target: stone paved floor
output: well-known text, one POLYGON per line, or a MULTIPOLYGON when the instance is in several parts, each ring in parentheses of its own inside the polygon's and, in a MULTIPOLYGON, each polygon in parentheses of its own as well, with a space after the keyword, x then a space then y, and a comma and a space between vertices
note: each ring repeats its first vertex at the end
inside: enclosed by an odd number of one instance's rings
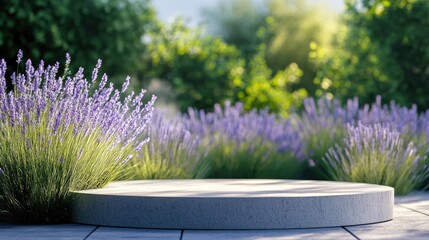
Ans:
POLYGON ((382 223, 356 226, 327 228, 305 229, 269 230, 230 230, 226 231, 200 230, 166 230, 123 228, 118 228, 86 225, 74 224, 70 224, 33 226, 15 225, 4 223, 0 223, 0 240, 31 239, 39 239, 43 240, 58 239, 76 240, 111 239, 131 239, 182 240, 221 240, 238 239, 242 240, 247 239, 253 240, 308 239, 333 239, 337 240, 350 239, 429 239, 429 192, 414 192, 409 195, 395 198, 394 220, 382 223))

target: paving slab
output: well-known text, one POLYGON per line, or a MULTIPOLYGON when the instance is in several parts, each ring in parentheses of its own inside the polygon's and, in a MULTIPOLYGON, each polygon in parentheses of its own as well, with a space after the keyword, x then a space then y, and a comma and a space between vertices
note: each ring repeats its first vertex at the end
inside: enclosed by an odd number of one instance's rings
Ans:
POLYGON ((87 225, 71 224, 45 225, 19 225, 4 223, 0 223, 0 240, 23 240, 27 239, 36 240, 47 240, 51 239, 72 240, 82 240, 92 232, 96 227, 96 226, 87 225))
POLYGON ((348 227, 344 227, 349 231, 360 239, 423 239, 429 239, 429 216, 397 205, 395 205, 394 210, 394 220, 382 223, 354 226, 348 227))
POLYGON ((74 192, 75 200, 72 205, 73 211, 72 217, 74 222, 88 224, 116 227, 126 227, 172 229, 214 230, 283 229, 326 227, 333 227, 380 222, 393 219, 394 190, 390 187, 370 184, 326 181, 259 179, 183 179, 181 180, 150 180, 113 182, 101 189, 93 189, 74 192))
POLYGON ((423 213, 429 216, 429 192, 425 191, 416 191, 404 196, 399 196, 395 198, 395 204, 407 208, 423 213))
POLYGON ((149 229, 127 228, 100 227, 99 226, 86 240, 108 240, 113 239, 111 240, 120 239, 141 239, 148 240, 152 239, 163 240, 180 240, 181 236, 181 230, 167 230, 149 229))
POLYGON ((185 230, 183 236, 182 240, 220 240, 218 239, 227 240, 286 240, 309 239, 332 239, 353 240, 357 239, 341 227, 336 227, 334 228, 327 228, 305 229, 272 230, 185 230))

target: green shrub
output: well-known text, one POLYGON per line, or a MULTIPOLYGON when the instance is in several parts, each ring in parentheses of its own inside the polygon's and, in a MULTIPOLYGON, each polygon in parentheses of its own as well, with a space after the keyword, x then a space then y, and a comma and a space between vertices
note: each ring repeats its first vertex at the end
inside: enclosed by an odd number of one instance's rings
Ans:
POLYGON ((143 65, 145 68, 144 74, 146 79, 158 78, 168 83, 173 87, 176 98, 176 103, 181 111, 185 111, 189 107, 195 107, 201 109, 210 109, 216 104, 232 98, 234 94, 234 82, 242 80, 244 63, 238 50, 234 47, 225 43, 219 38, 206 36, 198 29, 193 29, 185 26, 184 22, 179 19, 169 25, 161 25, 160 28, 150 34, 150 42, 145 53, 143 65))
POLYGON ((312 57, 318 65, 318 72, 316 81, 320 86, 319 94, 326 93, 331 93, 342 100, 355 96, 359 97, 362 103, 370 103, 377 95, 381 95, 384 99, 393 100, 402 105, 409 106, 416 103, 420 111, 426 110, 429 106, 429 98, 427 98, 429 75, 428 69, 429 57, 429 40, 427 36, 429 25, 427 18, 429 14, 429 0, 417 0, 413 1, 403 0, 390 1, 380 0, 350 0, 346 2, 346 11, 343 17, 343 24, 335 39, 332 52, 327 53, 326 48, 314 46, 312 57))
POLYGON ((242 82, 236 82, 236 98, 243 103, 246 111, 250 111, 254 109, 262 110, 267 109, 272 113, 278 114, 286 118, 294 107, 300 107, 303 99, 307 96, 307 91, 304 89, 291 90, 293 86, 298 83, 302 74, 301 70, 297 65, 293 63, 282 71, 278 71, 273 77, 272 72, 268 67, 262 55, 265 47, 261 44, 260 50, 250 61, 247 67, 242 82))
POLYGON ((304 0, 295 0, 291 1, 277 0, 258 1, 248 0, 239 0, 229 1, 225 0, 219 2, 217 7, 204 10, 204 15, 210 32, 221 37, 226 43, 234 45, 241 51, 248 64, 253 57, 261 52, 266 64, 273 74, 266 79, 271 79, 277 72, 282 71, 292 64, 298 65, 302 71, 301 80, 294 85, 290 91, 304 89, 313 97, 316 86, 313 82, 317 69, 314 63, 309 58, 311 44, 320 45, 324 47, 328 46, 336 27, 337 14, 329 10, 321 4, 315 2, 310 4, 304 0), (267 47, 261 51, 259 47, 262 43, 267 47))
MULTIPOLYGON (((128 0, 46 0, 0 0, 1 11, 0 18, 0 55, 8 62, 14 62, 17 49, 21 49, 32 59, 44 59, 46 63, 53 64, 68 52, 76 59, 70 66, 74 72, 81 66, 88 70, 92 69, 98 58, 109 59, 104 66, 110 77, 121 78, 117 81, 124 79, 125 74, 137 73, 141 57, 146 47, 140 39, 156 21, 154 11, 147 0, 138 1, 128 0)), ((12 68, 9 68, 7 76, 12 73, 12 68)))

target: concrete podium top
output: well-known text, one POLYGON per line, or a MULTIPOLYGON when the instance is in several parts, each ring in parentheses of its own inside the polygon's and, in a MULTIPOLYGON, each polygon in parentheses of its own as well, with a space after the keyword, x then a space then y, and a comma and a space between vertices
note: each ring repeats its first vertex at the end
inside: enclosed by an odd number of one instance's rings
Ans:
POLYGON ((105 195, 126 196, 163 197, 222 198, 244 198, 279 197, 304 197, 327 196, 352 195, 392 191, 391 187, 370 184, 322 181, 300 180, 252 179, 184 179, 179 180, 156 180, 124 181, 114 182, 101 189, 93 189, 81 191, 78 193, 84 193, 105 195))

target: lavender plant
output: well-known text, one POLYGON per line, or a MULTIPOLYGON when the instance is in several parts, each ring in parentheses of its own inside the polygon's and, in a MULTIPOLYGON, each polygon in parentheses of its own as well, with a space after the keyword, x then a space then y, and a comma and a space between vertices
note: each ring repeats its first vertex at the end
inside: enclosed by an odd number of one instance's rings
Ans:
POLYGON ((324 169, 332 167, 324 163, 321 159, 329 149, 335 145, 343 145, 342 139, 345 137, 347 124, 356 126, 359 121, 362 125, 383 124, 388 124, 393 129, 399 132, 404 141, 413 141, 421 156, 427 151, 427 138, 423 131, 426 125, 424 118, 419 117, 416 106, 409 108, 399 106, 393 101, 388 105, 381 104, 381 97, 377 96, 376 101, 370 105, 366 104, 359 109, 358 98, 349 99, 344 107, 336 100, 320 99, 316 103, 314 99, 306 99, 304 102, 304 111, 300 114, 293 115, 297 122, 297 126, 301 133, 305 143, 305 149, 306 157, 314 168, 312 170, 313 177, 320 178, 328 178, 323 175, 324 169))
MULTIPOLYGON (((425 156, 427 164, 429 165, 429 110, 426 110, 426 112, 420 114, 418 121, 418 125, 417 130, 418 134, 416 134, 415 141, 417 144, 419 151, 420 155, 425 156)), ((429 178, 428 176, 423 184, 423 187, 428 188, 429 188, 429 178)))
POLYGON ((358 116, 359 107, 357 98, 349 100, 347 102, 346 108, 342 107, 339 101, 335 100, 330 100, 326 98, 321 98, 316 102, 313 98, 304 99, 304 111, 300 114, 293 114, 291 118, 294 119, 295 125, 300 133, 304 143, 305 158, 307 159, 309 167, 308 172, 306 177, 311 178, 327 178, 320 169, 328 168, 321 159, 330 147, 340 143, 345 134, 345 124, 348 122, 353 122, 358 116))
POLYGON ((422 184, 429 175, 429 168, 424 156, 419 155, 416 147, 413 142, 404 141, 399 131, 393 126, 389 124, 379 124, 365 125, 358 123, 356 127, 349 124, 347 127, 347 134, 344 140, 343 146, 337 145, 329 149, 322 161, 329 167, 325 169, 330 178, 337 181, 363 182, 393 186, 395 189, 395 194, 405 194, 422 184))
POLYGON ((388 124, 394 129, 398 131, 402 135, 400 136, 410 141, 415 140, 421 136, 421 132, 419 120, 419 114, 416 105, 414 105, 410 108, 400 106, 393 101, 391 101, 389 105, 381 103, 381 97, 377 95, 375 102, 370 106, 367 104, 362 107, 359 111, 358 116, 358 121, 365 125, 378 124, 388 124))
MULTIPOLYGON (((107 84, 107 74, 102 75, 97 87, 98 73, 102 61, 97 62, 90 81, 85 80, 82 67, 73 77, 69 75, 68 66, 71 58, 67 55, 63 77, 58 76, 60 65, 46 66, 42 60, 35 68, 29 59, 26 63, 25 73, 14 73, 11 78, 14 90, 6 92, 6 61, 0 60, 0 217, 9 221, 24 222, 39 222, 50 223, 66 220, 72 195, 70 191, 102 187, 115 177, 121 169, 120 165, 126 163, 131 157, 130 153, 141 148, 149 140, 142 136, 151 117, 155 96, 143 106, 142 100, 145 90, 137 95, 132 94, 125 97, 124 102, 119 99, 127 88, 130 80, 128 76, 121 91, 114 89, 112 84, 107 84), (89 93, 92 85, 95 92, 89 93)), ((19 67, 22 57, 20 50, 17 62, 19 67)))
POLYGON ((419 115, 416 105, 412 105, 411 108, 403 107, 398 105, 392 100, 389 105, 382 105, 380 96, 377 96, 376 101, 371 106, 365 105, 359 112, 359 120, 366 125, 378 123, 383 124, 387 124, 400 133, 402 139, 406 142, 413 142, 420 156, 427 156, 429 148, 428 139, 429 135, 427 130, 429 126, 426 114, 419 115))
POLYGON ((192 135, 189 131, 185 129, 181 123, 180 119, 173 119, 167 120, 162 112, 155 111, 151 122, 148 126, 148 133, 151 141, 143 147, 142 151, 136 152, 135 157, 126 164, 125 166, 123 179, 135 180, 138 179, 157 179, 180 178, 199 178, 205 175, 205 171, 194 171, 203 155, 199 146, 200 141, 196 135, 192 135))
POLYGON ((291 124, 288 120, 277 119, 276 116, 265 111, 257 112, 256 110, 246 113, 243 110, 243 105, 238 103, 235 107, 226 102, 224 110, 220 105, 215 105, 214 112, 210 113, 190 109, 188 113, 188 118, 184 120, 184 124, 187 129, 201 138, 201 146, 205 153, 201 162, 204 170, 208 169, 206 177, 213 178, 293 178, 298 176, 301 171, 303 154, 302 147, 298 133, 293 129, 291 124))

